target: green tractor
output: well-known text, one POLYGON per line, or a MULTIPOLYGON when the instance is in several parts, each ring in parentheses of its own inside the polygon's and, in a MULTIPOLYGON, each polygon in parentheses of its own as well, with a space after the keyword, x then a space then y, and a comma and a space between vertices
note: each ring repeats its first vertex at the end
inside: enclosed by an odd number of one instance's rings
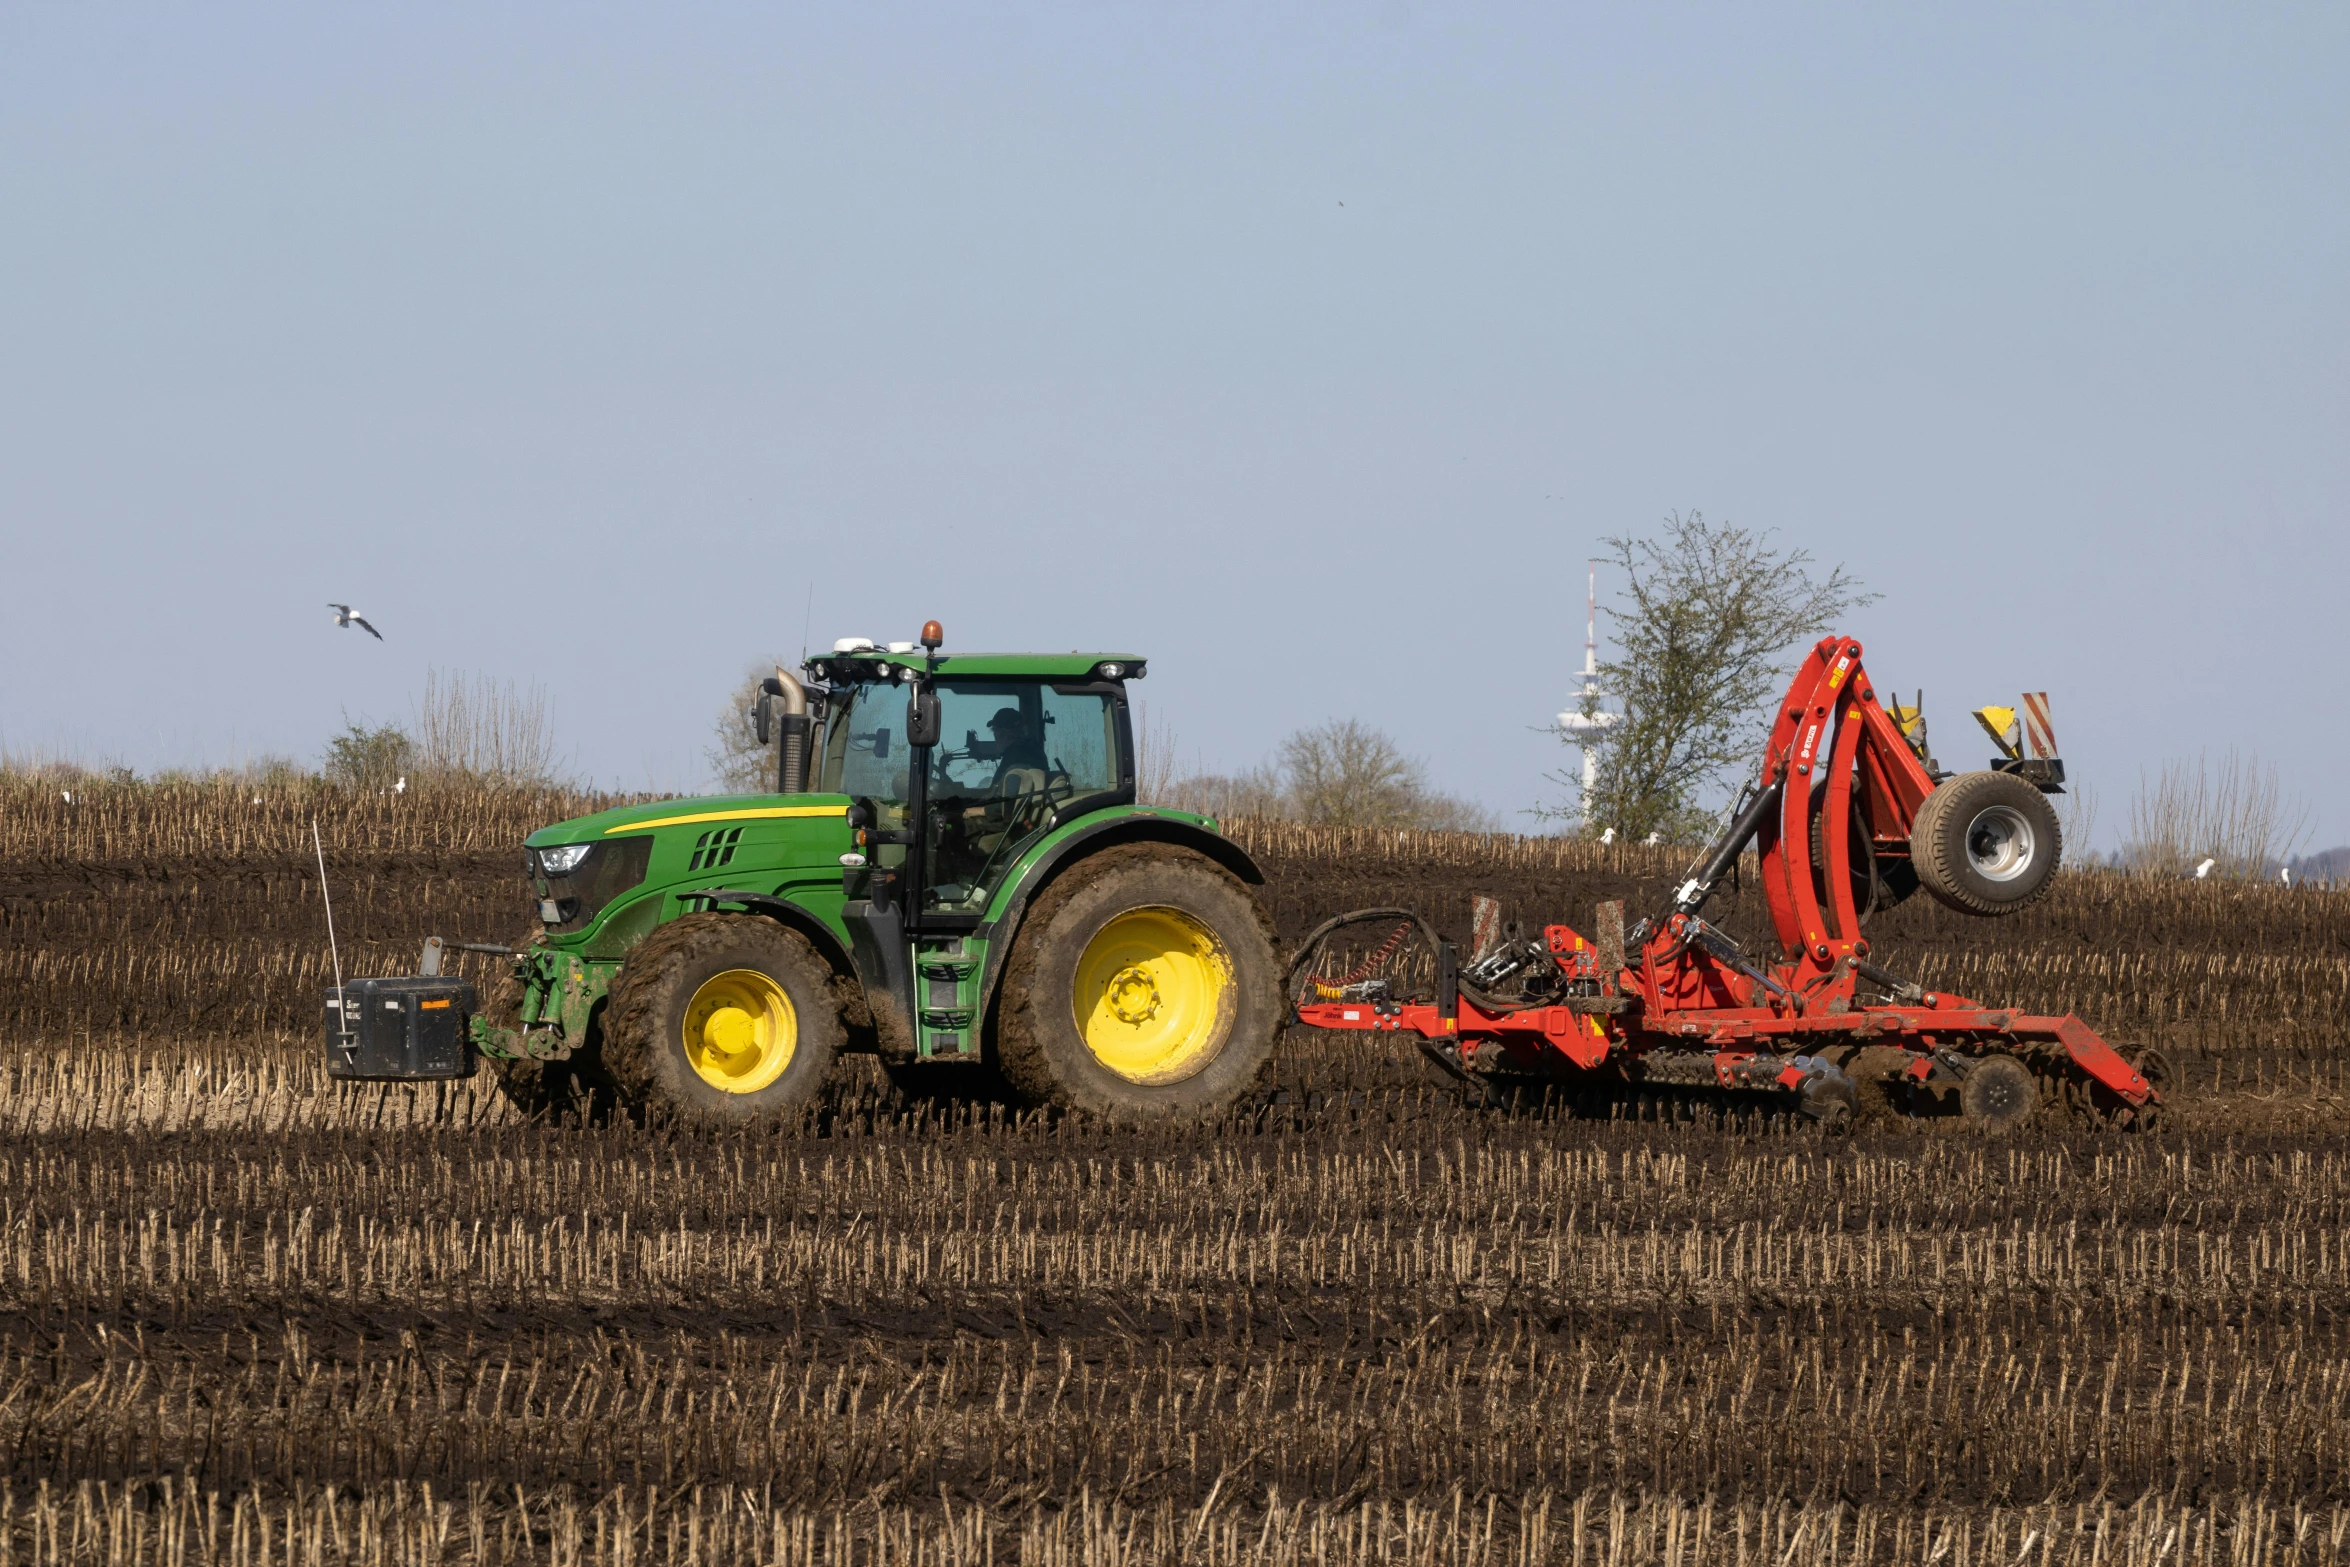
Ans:
POLYGON ((337 1076, 375 1079, 462 1075, 478 1052, 526 1107, 593 1090, 652 1120, 729 1128, 776 1122, 814 1099, 843 1052, 872 1051, 899 1087, 920 1097, 997 1096, 1133 1122, 1211 1116, 1258 1082, 1283 1018, 1272 929, 1255 895, 1261 870, 1205 816, 1139 805, 1127 683, 1144 676, 1144 660, 1123 654, 945 655, 935 620, 915 645, 849 640, 766 683, 753 722, 778 752, 777 792, 628 806, 540 829, 525 844, 541 930, 514 956, 513 980, 483 1013, 466 984, 436 979, 437 941, 420 977, 339 984, 328 1002, 328 1063, 337 1076))

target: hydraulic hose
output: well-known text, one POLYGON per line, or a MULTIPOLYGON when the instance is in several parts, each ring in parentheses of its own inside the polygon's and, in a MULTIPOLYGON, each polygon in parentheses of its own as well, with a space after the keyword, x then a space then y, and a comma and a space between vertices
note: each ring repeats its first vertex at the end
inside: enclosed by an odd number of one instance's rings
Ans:
MULTIPOLYGON (((1285 992, 1292 1006, 1296 1004, 1305 966, 1318 951, 1323 939, 1339 928, 1351 924, 1394 920, 1411 924, 1426 943, 1432 955, 1440 951, 1443 942, 1431 924, 1416 912, 1396 906, 1347 911, 1324 922, 1309 933, 1291 958, 1284 975, 1285 992)), ((1493 996, 1464 979, 1459 979, 1457 990, 1489 1014, 1499 1015, 1561 1004, 1553 997, 1528 1001, 1493 996)))
POLYGON ((1700 869, 1677 891, 1674 912, 1693 915, 1701 909, 1736 862, 1770 812, 1777 809, 1782 797, 1782 783, 1774 782, 1753 797, 1716 842, 1700 869))

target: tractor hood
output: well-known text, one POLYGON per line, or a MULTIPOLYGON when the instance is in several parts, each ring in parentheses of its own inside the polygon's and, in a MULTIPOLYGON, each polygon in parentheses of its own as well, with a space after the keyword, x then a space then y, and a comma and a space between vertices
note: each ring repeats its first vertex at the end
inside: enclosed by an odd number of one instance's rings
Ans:
POLYGON ((541 828, 525 839, 525 846, 534 849, 573 844, 594 843, 622 835, 690 825, 834 817, 844 816, 848 802, 844 796, 752 794, 746 795, 673 799, 619 807, 541 828))

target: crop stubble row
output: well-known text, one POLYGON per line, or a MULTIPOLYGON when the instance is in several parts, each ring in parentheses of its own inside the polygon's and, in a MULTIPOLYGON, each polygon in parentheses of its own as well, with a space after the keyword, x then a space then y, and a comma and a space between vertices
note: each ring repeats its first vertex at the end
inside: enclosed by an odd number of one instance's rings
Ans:
MULTIPOLYGON (((2213 1078, 2174 1132, 2131 1140, 2061 1129, 1990 1145, 1944 1127, 1872 1128, 1839 1145, 1792 1130, 1596 1123, 1464 1108, 1386 1041, 1303 1041, 1278 1064, 1273 1099, 1206 1131, 1128 1134, 995 1112, 911 1117, 866 1073, 784 1136, 723 1140, 519 1121, 482 1083, 337 1091, 304 1040, 317 983, 315 892, 278 842, 214 868, 125 854, 16 858, 2 874, 8 969, 0 1086, 0 1556, 83 1561, 808 1561, 1979 1562, 2334 1561, 2348 1548, 2350 1160, 2338 1148, 2340 911, 2330 904, 2075 878, 2012 931, 1905 908, 1880 937, 1911 969, 2131 994, 2213 1078), (154 973, 110 968, 141 920, 184 989, 133 1033, 122 1010, 154 973), (2212 1005, 2255 1014, 2263 994, 2299 1009, 2282 1021, 2211 1024, 2212 1005)), ((1635 850, 1246 828, 1274 872, 1270 898, 1291 936, 1334 907, 1399 901, 1462 925, 1472 890, 1534 918, 1660 889, 1679 865, 1635 850)), ((364 803, 336 876, 368 966, 404 966, 424 929, 491 935, 517 895, 512 852, 404 839, 396 802, 364 803)), ((503 821, 482 806, 464 829, 487 842, 503 821)))
POLYGON ((2342 1331, 2350 1160, 2324 1143, 2052 1138, 2017 1146, 1922 1132, 1852 1142, 1468 1112, 1353 1041, 1356 1059, 1288 1080, 1292 1097, 1202 1137, 969 1115, 913 1124, 871 1083, 854 1084, 799 1134, 753 1141, 649 1138, 635 1129, 523 1126, 472 1086, 339 1092, 278 1045, 155 1045, 113 1072, 16 1051, 0 1146, 0 1430, 16 1488, 180 1479, 222 1495, 323 1488, 372 1507, 396 1484, 511 1516, 516 1497, 565 1497, 577 1516, 703 1489, 760 1496, 768 1521, 840 1516, 869 1552, 888 1519, 939 1547, 959 1506, 980 1508, 1006 1546, 1085 1494, 1149 1537, 1154 1520, 1246 1515, 1261 1533, 1280 1506, 1311 1501, 1325 1535, 1375 1505, 1498 1507, 1493 1559, 1510 1559, 1539 1511, 1555 1552, 1610 1499, 1844 1516, 1840 1561, 1861 1511, 1914 1546, 1929 1517, 1984 1531, 1996 1511, 2068 1537, 2070 1509, 2191 1508, 2229 1549, 2247 1507, 2325 1520, 2342 1495, 2350 1350, 2342 1331), (114 1110, 78 1124, 55 1107, 72 1081, 114 1110))
MULTIPOLYGON (((245 792, 195 787, 100 790, 70 808, 48 791, 0 798, 0 1027, 11 1036, 76 1037, 130 1031, 229 1036, 310 1030, 331 968, 308 828, 315 819, 326 844, 347 973, 410 971, 425 935, 501 940, 518 934, 528 905, 517 845, 533 826, 596 801, 515 792, 358 796, 311 788, 245 792)), ((1878 960, 1926 984, 2042 1011, 2076 1011, 2116 1041, 2157 1045, 2179 1056, 2224 1055, 2256 1083, 2279 1061, 2335 1056, 2350 1033, 2350 892, 2159 881, 2095 872, 2064 875, 2052 896, 2017 919, 1968 920, 1919 897, 1871 924, 1878 960)), ((1239 823, 1233 830, 1268 866, 1267 901, 1288 941, 1340 909, 1396 903, 1421 909, 1455 936, 1465 933, 1472 893, 1499 895, 1512 917, 1584 924, 1601 897, 1654 907, 1685 867, 1679 852, 1555 839, 1497 838, 1239 823)), ((1758 933, 1766 926, 1750 881, 1725 893, 1715 912, 1726 928, 1758 933)))

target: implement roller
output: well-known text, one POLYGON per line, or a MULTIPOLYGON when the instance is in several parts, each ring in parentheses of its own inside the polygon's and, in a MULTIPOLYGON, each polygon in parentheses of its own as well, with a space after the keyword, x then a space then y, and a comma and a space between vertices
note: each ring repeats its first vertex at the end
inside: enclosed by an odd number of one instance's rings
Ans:
POLYGON ((1592 938, 1555 923, 1536 937, 1483 940, 1466 962, 1419 917, 1401 909, 1359 910, 1330 921, 1308 938, 1287 974, 1295 1021, 1311 1027, 1409 1034, 1435 1062, 1466 1082, 1544 1082, 1605 1092, 1659 1088, 1777 1096, 1832 1129, 1850 1123, 1858 1097, 1844 1066, 1866 1048, 1891 1048, 1903 1082, 1934 1090, 1956 1087, 1964 1116, 1991 1131, 2018 1126, 2050 1099, 2108 1124, 2144 1130, 2156 1122, 2170 1070, 2156 1051, 2123 1056, 2074 1015, 2046 1016, 1926 989, 1873 964, 1860 919, 1921 889, 1957 911, 1990 918, 2017 912, 2046 892, 2062 852, 2056 816, 2046 797, 2063 784, 2042 704, 2028 699, 2034 757, 2004 737, 2011 710, 1978 713, 2003 753, 1987 771, 1945 775, 1932 763, 1919 710, 1880 704, 1854 639, 1827 637, 1806 656, 1776 714, 1764 758, 1726 829, 1675 893, 1669 909, 1626 930, 1621 903, 1601 904, 1592 938), (1702 916, 1707 903, 1753 845, 1779 951, 1760 958, 1702 916), (1333 978, 1316 971, 1349 927, 1393 922, 1396 929, 1361 967, 1333 978), (1414 994, 1402 994, 1398 952, 1414 934, 1435 960, 1414 994))

